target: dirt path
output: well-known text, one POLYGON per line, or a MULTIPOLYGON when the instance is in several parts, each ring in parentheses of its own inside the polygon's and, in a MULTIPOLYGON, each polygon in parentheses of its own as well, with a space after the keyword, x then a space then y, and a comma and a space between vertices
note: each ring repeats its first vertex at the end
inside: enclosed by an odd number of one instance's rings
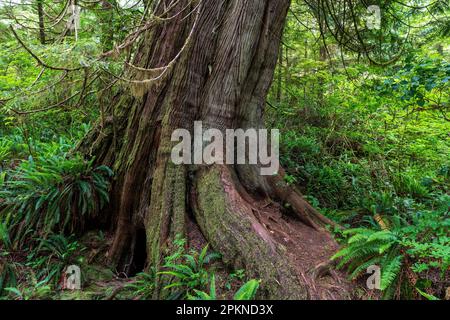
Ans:
POLYGON ((263 203, 256 203, 254 211, 255 216, 271 235, 274 240, 285 249, 286 257, 293 262, 302 281, 308 283, 310 288, 309 295, 311 299, 350 299, 349 292, 351 292, 351 284, 347 281, 344 273, 334 270, 330 258, 338 249, 338 245, 329 233, 318 231, 306 225, 295 218, 290 217, 281 213, 282 209, 273 204, 267 205, 263 203))

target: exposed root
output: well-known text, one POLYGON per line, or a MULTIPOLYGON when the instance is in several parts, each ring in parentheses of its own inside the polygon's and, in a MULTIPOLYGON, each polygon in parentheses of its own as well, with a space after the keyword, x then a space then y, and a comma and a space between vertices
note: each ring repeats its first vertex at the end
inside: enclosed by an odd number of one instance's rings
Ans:
POLYGON ((324 231, 324 226, 327 225, 338 227, 340 226, 320 213, 305 200, 303 198, 300 192, 294 187, 285 182, 284 177, 285 173, 282 169, 279 174, 275 176, 266 177, 272 189, 272 192, 276 198, 280 200, 283 204, 287 204, 292 207, 293 211, 300 220, 307 225, 315 229, 324 231))
MULTIPOLYGON (((337 250, 337 245, 329 234, 321 228, 316 229, 296 219, 283 216, 279 207, 275 204, 255 200, 239 186, 239 182, 234 180, 229 168, 214 166, 199 171, 192 195, 195 217, 203 234, 216 250, 222 253, 226 264, 239 268, 244 267, 250 272, 250 276, 263 279, 261 298, 306 299, 344 299, 350 297, 347 293, 349 288, 343 276, 322 265, 316 273, 308 272, 328 259, 337 250)), ((318 226, 315 220, 310 219, 318 226)))
POLYGON ((339 278, 334 271, 334 267, 336 266, 336 262, 333 260, 329 260, 319 264, 309 271, 310 273, 312 278, 317 280, 326 276, 330 276, 334 278, 335 280, 339 282, 340 280, 339 278))

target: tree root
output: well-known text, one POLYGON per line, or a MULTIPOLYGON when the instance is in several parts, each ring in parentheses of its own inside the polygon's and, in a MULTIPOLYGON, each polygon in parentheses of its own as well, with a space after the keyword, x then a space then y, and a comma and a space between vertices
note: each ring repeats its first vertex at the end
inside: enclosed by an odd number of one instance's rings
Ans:
MULTIPOLYGON (((323 285, 316 283, 315 275, 308 274, 306 265, 310 264, 317 259, 321 259, 325 251, 330 251, 334 245, 332 238, 325 235, 320 236, 324 230, 316 221, 311 218, 318 230, 314 228, 304 235, 302 241, 316 241, 314 237, 320 238, 328 248, 315 247, 306 252, 307 243, 298 248, 298 241, 294 236, 296 231, 302 232, 302 230, 289 230, 289 223, 285 220, 276 207, 266 203, 259 203, 255 200, 250 201, 251 197, 239 184, 231 170, 225 166, 212 166, 198 171, 194 181, 191 197, 195 218, 203 234, 215 250, 221 252, 225 263, 235 268, 246 268, 251 276, 262 280, 260 298, 271 299, 305 299, 318 298, 327 292, 329 284, 323 285), (304 261, 297 257, 295 250, 301 255, 309 259, 304 261), (310 234, 313 238, 309 239, 310 234)), ((334 281, 331 287, 342 286, 339 281, 334 281)), ((303 199, 296 204, 306 203, 303 199)), ((345 296, 343 288, 341 298, 345 296)), ((291 200, 296 198, 289 196, 291 200)), ((337 295, 334 293, 327 296, 337 295)))

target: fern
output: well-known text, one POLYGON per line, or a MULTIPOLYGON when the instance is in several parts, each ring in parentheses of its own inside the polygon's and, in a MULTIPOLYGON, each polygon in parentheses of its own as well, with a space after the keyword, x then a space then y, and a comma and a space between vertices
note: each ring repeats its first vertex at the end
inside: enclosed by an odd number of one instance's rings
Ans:
POLYGON ((389 287, 395 283, 395 281, 399 275, 401 270, 403 256, 399 255, 391 259, 386 259, 386 262, 382 265, 381 282, 381 290, 385 290, 389 287))
POLYGON ((347 245, 331 258, 335 260, 340 259, 338 268, 343 268, 345 265, 350 273, 350 279, 356 279, 366 273, 367 268, 373 265, 378 265, 381 269, 381 290, 388 292, 395 291, 396 280, 401 272, 402 266, 402 255, 397 254, 397 248, 400 241, 398 234, 389 230, 375 230, 362 228, 346 230, 344 234, 352 236, 347 241, 347 245))
POLYGON ((234 296, 234 300, 250 300, 254 298, 255 297, 260 284, 260 281, 252 279, 246 283, 238 290, 234 296))
POLYGON ((61 277, 62 273, 66 267, 74 263, 77 256, 78 256, 86 249, 71 237, 67 238, 65 236, 57 234, 53 234, 44 239, 37 239, 35 242, 35 248, 27 257, 28 260, 27 265, 35 270, 37 279, 45 281, 50 283, 56 285, 61 277))
POLYGON ((175 242, 176 248, 175 252, 170 256, 166 257, 164 267, 165 270, 157 273, 159 275, 165 276, 170 282, 163 288, 166 290, 172 290, 171 299, 184 298, 194 294, 196 290, 201 290, 205 288, 208 282, 209 276, 207 266, 213 261, 220 258, 222 256, 217 253, 208 253, 208 244, 199 252, 200 253, 192 251, 188 254, 183 254, 185 241, 178 238, 175 242))
MULTIPOLYGON (((234 300, 251 300, 255 298, 258 289, 260 284, 259 280, 252 279, 240 287, 233 297, 234 300)), ((209 293, 194 289, 195 295, 188 294, 188 300, 217 300, 215 277, 214 273, 211 275, 210 288, 209 293)))
POLYGON ((104 166, 93 168, 91 162, 86 162, 81 157, 77 156, 71 159, 56 157, 36 161, 31 158, 20 165, 16 170, 8 172, 7 177, 0 187, 0 197, 4 200, 3 205, 0 209, 0 222, 4 222, 10 232, 14 245, 20 249, 26 241, 35 236, 45 237, 53 232, 62 232, 66 231, 73 233, 83 228, 86 219, 97 217, 100 211, 109 200, 108 192, 109 188, 109 180, 112 175, 111 170, 104 166))
POLYGON ((391 229, 382 229, 360 228, 345 230, 342 234, 348 237, 345 246, 331 258, 339 260, 338 268, 346 268, 349 272, 349 277, 354 280, 366 274, 367 268, 373 265, 379 266, 381 270, 381 288, 384 299, 411 297, 416 296, 421 288, 413 289, 417 282, 411 280, 411 274, 415 279, 420 279, 420 273, 432 268, 439 269, 443 278, 450 264, 450 239, 448 231, 450 226, 449 197, 444 196, 435 204, 436 210, 417 211, 408 222, 406 218, 398 216, 391 216, 387 224, 391 229))
POLYGON ((132 290, 134 296, 140 299, 146 300, 151 298, 153 294, 156 287, 156 273, 154 268, 149 268, 151 269, 147 272, 140 273, 136 276, 136 280, 130 284, 125 287, 132 290))

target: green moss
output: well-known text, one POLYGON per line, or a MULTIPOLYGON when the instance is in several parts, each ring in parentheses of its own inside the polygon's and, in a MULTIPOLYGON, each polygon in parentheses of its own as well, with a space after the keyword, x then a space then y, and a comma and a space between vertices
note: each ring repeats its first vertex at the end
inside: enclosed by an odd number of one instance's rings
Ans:
POLYGON ((240 210, 233 209, 223 185, 220 168, 215 167, 200 172, 196 185, 198 207, 195 211, 195 216, 204 235, 214 248, 222 254, 225 263, 236 269, 245 268, 251 277, 260 278, 262 282, 261 298, 307 299, 307 291, 296 279, 295 272, 286 258, 281 247, 263 240, 254 230, 250 216, 244 209, 240 210))

